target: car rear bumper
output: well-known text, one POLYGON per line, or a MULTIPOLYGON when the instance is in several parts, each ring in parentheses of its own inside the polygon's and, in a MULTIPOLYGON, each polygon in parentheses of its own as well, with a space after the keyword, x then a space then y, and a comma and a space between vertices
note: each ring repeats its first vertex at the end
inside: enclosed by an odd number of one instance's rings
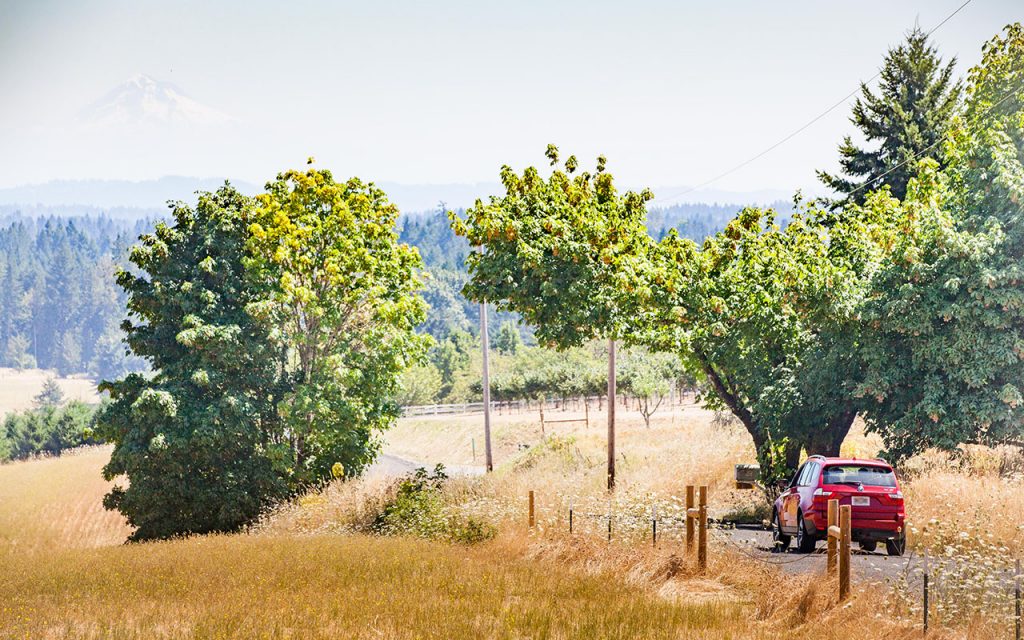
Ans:
MULTIPOLYGON (((898 537, 903 533, 905 516, 901 515, 880 518, 860 517, 854 517, 851 522, 851 538, 855 541, 882 541, 898 537)), ((827 535, 827 514, 812 512, 805 517, 805 530, 819 538, 824 539, 827 535)))
POLYGON ((851 539, 858 542, 867 541, 884 541, 900 537, 903 534, 902 527, 894 526, 891 528, 859 528, 855 527, 851 528, 851 539))

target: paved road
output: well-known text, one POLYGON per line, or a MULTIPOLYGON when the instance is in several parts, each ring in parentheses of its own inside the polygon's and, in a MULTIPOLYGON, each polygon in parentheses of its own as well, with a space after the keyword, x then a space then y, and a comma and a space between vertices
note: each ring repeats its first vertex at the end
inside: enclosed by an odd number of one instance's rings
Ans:
MULTIPOLYGON (((437 464, 412 460, 383 452, 374 463, 365 472, 368 477, 399 477, 410 473, 421 467, 431 472, 437 464)), ((445 465, 445 472, 450 476, 463 476, 482 475, 485 468, 481 466, 459 465, 445 465)))
MULTIPOLYGON (((715 532, 719 538, 727 541, 737 550, 758 560, 775 565, 787 573, 795 574, 811 572, 824 574, 826 565, 826 543, 819 542, 816 552, 809 554, 799 554, 792 548, 786 553, 773 552, 771 532, 759 529, 736 528, 715 532)), ((853 581, 883 582, 887 579, 894 580, 905 574, 909 576, 912 582, 917 578, 914 569, 919 567, 920 560, 909 552, 901 557, 890 557, 886 553, 883 545, 879 545, 880 550, 870 553, 861 551, 854 542, 853 547, 851 567, 853 581)))

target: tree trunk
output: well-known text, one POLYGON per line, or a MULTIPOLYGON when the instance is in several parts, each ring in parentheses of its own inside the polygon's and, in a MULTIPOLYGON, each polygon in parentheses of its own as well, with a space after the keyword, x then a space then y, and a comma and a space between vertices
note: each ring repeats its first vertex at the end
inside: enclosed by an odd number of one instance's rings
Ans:
POLYGON ((852 410, 847 410, 835 416, 821 429, 809 435, 805 444, 809 455, 822 455, 830 457, 836 457, 840 455, 841 446, 847 435, 857 414, 852 410))

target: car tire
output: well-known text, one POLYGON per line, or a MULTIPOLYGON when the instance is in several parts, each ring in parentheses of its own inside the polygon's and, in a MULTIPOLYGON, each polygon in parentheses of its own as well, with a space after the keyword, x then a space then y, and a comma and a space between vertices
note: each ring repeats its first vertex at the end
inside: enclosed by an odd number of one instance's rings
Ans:
POLYGON ((816 540, 807 533, 805 521, 802 512, 798 512, 798 530, 796 540, 798 552, 806 554, 814 551, 816 546, 816 540))
POLYGON ((859 545, 861 550, 866 552, 871 553, 875 551, 877 547, 877 541, 872 540, 870 541, 861 541, 859 545))
POLYGON ((906 547, 906 539, 905 534, 901 534, 899 537, 886 540, 886 549, 889 556, 901 556, 904 554, 906 547))
POLYGON ((773 514, 772 528, 774 548, 776 552, 784 552, 789 548, 791 541, 791 537, 783 533, 781 527, 781 523, 777 509, 773 514))

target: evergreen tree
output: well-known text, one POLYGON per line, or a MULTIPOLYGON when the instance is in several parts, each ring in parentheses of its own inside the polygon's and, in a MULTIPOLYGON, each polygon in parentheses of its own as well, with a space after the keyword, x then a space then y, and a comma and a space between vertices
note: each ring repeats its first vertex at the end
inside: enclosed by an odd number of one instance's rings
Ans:
POLYGON ((851 121, 863 134, 867 141, 878 145, 874 150, 858 147, 848 135, 839 147, 842 175, 833 175, 823 171, 817 172, 821 181, 842 196, 834 204, 842 205, 848 202, 863 204, 867 192, 888 185, 897 199, 904 199, 908 181, 916 172, 916 159, 933 158, 941 162, 941 150, 938 143, 945 138, 949 124, 959 107, 962 85, 952 77, 957 58, 944 65, 935 48, 928 43, 927 35, 916 28, 907 35, 906 42, 888 52, 881 73, 877 94, 862 83, 861 95, 854 104, 851 121))
POLYGON ((1024 279, 1020 268, 1024 258, 1024 116, 1024 26, 1016 22, 984 46, 982 62, 969 72, 968 98, 961 126, 951 137, 946 175, 940 174, 933 162, 924 163, 905 200, 897 203, 881 194, 869 198, 869 208, 884 216, 903 220, 891 260, 873 277, 872 290, 860 314, 872 329, 862 347, 869 368, 857 392, 868 400, 865 413, 869 428, 882 434, 890 457, 907 457, 932 446, 954 452, 964 442, 1024 445, 1024 279))
POLYGON ((33 368, 36 364, 34 357, 29 353, 30 341, 21 334, 16 334, 8 337, 6 349, 4 353, 4 360, 6 365, 19 369, 33 368))
POLYGON ((514 355, 522 345, 522 341, 518 330, 512 321, 503 321, 493 341, 493 345, 500 353, 514 355))
POLYGON ((56 381, 53 377, 49 377, 46 381, 42 390, 34 399, 34 404, 38 407, 52 407, 60 405, 64 399, 64 395, 56 381))

